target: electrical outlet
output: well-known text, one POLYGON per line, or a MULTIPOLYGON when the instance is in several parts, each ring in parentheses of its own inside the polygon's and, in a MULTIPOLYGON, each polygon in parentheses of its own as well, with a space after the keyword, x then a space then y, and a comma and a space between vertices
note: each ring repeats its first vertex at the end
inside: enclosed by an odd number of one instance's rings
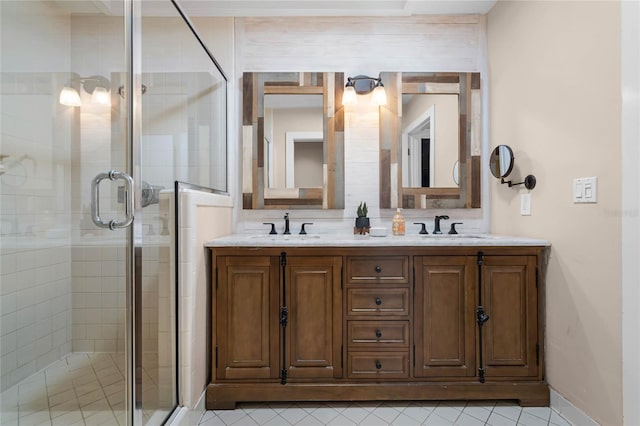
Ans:
POLYGON ((520 197, 520 214, 524 216, 528 216, 531 215, 531 196, 530 192, 525 194, 521 194, 520 197))

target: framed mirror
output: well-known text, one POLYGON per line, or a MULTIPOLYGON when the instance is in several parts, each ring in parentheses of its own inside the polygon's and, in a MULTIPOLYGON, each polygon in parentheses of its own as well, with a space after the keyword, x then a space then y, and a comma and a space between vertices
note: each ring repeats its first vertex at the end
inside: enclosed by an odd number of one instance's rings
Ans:
POLYGON ((380 204, 382 208, 480 208, 481 101, 479 73, 419 73, 387 72, 381 74, 388 96, 388 104, 380 108, 380 204))
POLYGON ((244 72, 243 80, 243 209, 302 209, 306 208, 337 209, 344 208, 344 114, 342 106, 336 99, 341 99, 344 83, 344 73, 289 72, 275 73, 244 72))

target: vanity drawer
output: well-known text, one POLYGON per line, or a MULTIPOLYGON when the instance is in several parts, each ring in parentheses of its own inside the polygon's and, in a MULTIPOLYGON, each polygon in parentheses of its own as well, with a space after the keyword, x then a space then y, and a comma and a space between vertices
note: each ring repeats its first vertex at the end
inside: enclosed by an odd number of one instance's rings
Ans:
POLYGON ((353 256, 347 258, 347 284, 376 283, 408 284, 409 280, 409 260, 408 256, 387 256, 383 257, 353 256))
POLYGON ((362 288, 351 288, 347 290, 347 303, 348 315, 409 315, 409 288, 380 288, 376 289, 362 288))
POLYGON ((348 367, 347 378, 374 379, 384 380, 388 378, 393 379, 409 377, 409 357, 408 352, 349 352, 348 357, 348 367))
POLYGON ((348 321, 348 342, 349 348, 370 348, 397 347, 408 348, 409 342, 409 321, 348 321))

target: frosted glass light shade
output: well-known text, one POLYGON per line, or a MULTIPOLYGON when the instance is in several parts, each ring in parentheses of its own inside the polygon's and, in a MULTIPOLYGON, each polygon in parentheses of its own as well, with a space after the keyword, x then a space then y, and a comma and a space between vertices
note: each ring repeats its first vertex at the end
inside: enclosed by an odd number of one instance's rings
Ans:
POLYGON ((355 90, 353 86, 346 86, 343 92, 342 101, 343 106, 350 105, 354 105, 357 103, 356 94, 355 90))
POLYGON ((387 103, 387 97, 386 92, 383 86, 381 85, 377 85, 379 86, 376 86, 372 94, 372 101, 374 104, 379 106, 388 104, 387 103))
POLYGON ((111 103, 110 92, 106 88, 97 86, 94 90, 92 96, 92 103, 96 104, 105 105, 110 105, 111 103))
POLYGON ((79 94, 76 89, 68 86, 64 86, 60 93, 59 100, 60 104, 73 107, 78 107, 82 105, 79 94))

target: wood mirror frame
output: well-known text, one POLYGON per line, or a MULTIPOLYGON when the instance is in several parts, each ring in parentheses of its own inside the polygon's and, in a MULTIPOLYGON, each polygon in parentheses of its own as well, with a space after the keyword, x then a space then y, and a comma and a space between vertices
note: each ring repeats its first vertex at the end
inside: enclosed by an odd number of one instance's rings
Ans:
POLYGON ((243 209, 344 209, 344 111, 340 101, 344 86, 344 73, 324 72, 244 72, 242 81, 243 109, 242 149, 243 153, 243 209), (264 182, 265 171, 264 132, 264 94, 323 94, 323 188, 297 188, 281 190, 269 190, 274 195, 265 197, 266 188, 264 182))
POLYGON ((380 107, 380 208, 481 208, 480 184, 481 180, 481 108, 480 73, 416 73, 386 72, 381 74, 388 97, 388 105, 380 107), (458 94, 459 104, 459 186, 450 188, 410 188, 402 186, 402 158, 401 154, 402 110, 402 94, 458 94))

